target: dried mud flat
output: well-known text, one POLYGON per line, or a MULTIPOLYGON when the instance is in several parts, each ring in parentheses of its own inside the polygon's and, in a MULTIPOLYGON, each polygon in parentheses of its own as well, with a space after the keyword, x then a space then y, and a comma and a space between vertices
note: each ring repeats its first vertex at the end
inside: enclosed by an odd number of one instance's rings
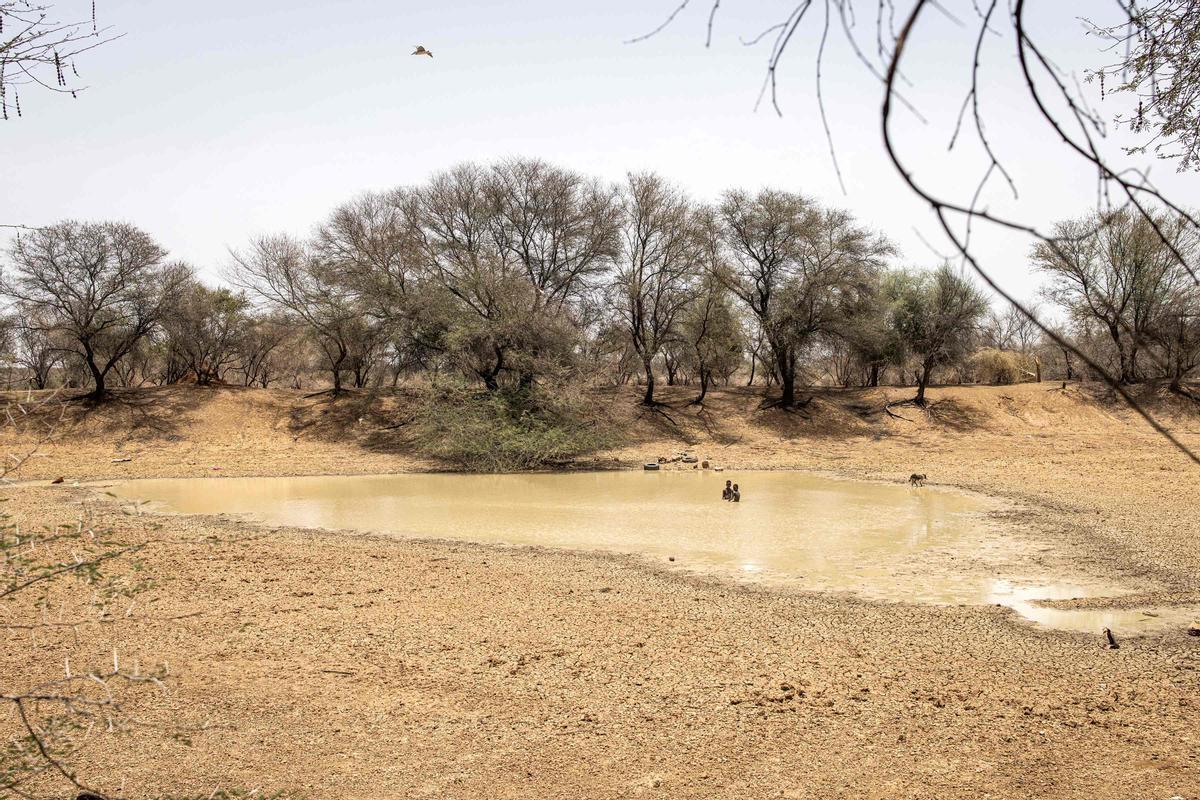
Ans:
MULTIPOLYGON (((27 527, 85 519, 125 541, 155 540, 136 556, 156 582, 117 623, 0 632, 0 670, 21 685, 61 673, 66 654, 77 664, 121 658, 170 665, 169 693, 141 692, 130 701, 144 725, 125 735, 97 736, 81 762, 96 787, 130 798, 238 787, 342 798, 649 797, 1194 798, 1200 796, 1200 640, 1177 630, 1101 649, 1099 636, 1045 632, 1003 609, 882 604, 697 579, 628 558, 262 528, 231 518, 141 516, 70 482, 90 478, 175 475, 376 472, 426 468, 360 409, 303 407, 293 395, 220 390, 200 399, 181 393, 168 429, 140 430, 121 418, 81 420, 27 463, 24 478, 67 477, 64 486, 7 489, 9 520, 27 527), (319 411, 354 417, 324 426, 319 411), (187 729, 188 746, 165 732, 187 729)), ((1020 506, 1013 514, 1063 556, 1143 582, 1157 603, 1200 602, 1200 473, 1121 412, 1076 388, 1022 387, 940 390, 941 413, 905 423, 870 412, 886 392, 817 399, 803 415, 756 411, 752 392, 723 391, 700 413, 679 410, 623 420, 632 443, 598 462, 627 465, 686 449, 731 467, 802 468, 892 481, 922 470, 934 481, 1006 497, 1020 506)), ((73 620, 87 591, 69 586, 51 596, 48 620, 73 620)), ((1182 413, 1173 425, 1191 444, 1200 444, 1200 418, 1182 413)))

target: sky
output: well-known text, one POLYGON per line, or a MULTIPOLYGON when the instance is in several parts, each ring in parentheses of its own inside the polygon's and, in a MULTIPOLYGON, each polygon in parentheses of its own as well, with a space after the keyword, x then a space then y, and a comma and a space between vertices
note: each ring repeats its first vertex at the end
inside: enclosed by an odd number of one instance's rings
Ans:
MULTIPOLYGON (((887 234, 898 246, 897 265, 931 266, 952 249, 929 209, 908 190, 884 154, 879 118, 882 89, 833 30, 822 72, 823 93, 846 189, 840 187, 817 109, 814 58, 821 31, 817 17, 800 29, 778 71, 780 115, 757 101, 770 47, 742 43, 788 14, 789 0, 724 0, 715 18, 711 46, 704 46, 710 2, 693 0, 661 33, 635 44, 626 42, 659 26, 679 0, 464 2, 213 0, 203 3, 95 0, 99 23, 125 35, 79 58, 78 69, 87 88, 75 99, 24 88, 21 118, 0 123, 0 224, 45 225, 65 218, 134 222, 212 282, 218 282, 233 249, 266 232, 306 234, 338 205, 361 192, 415 183, 463 161, 533 156, 617 182, 630 170, 657 170, 700 200, 713 201, 728 187, 787 189, 851 210, 863 224, 887 234), (417 43, 433 51, 433 59, 409 55, 417 43)), ((1017 73, 1011 30, 1001 22, 987 39, 979 93, 989 138, 1017 182, 1017 200, 998 182, 981 197, 989 208, 1038 226, 1084 213, 1096 203, 1096 181, 1037 116, 1017 73)), ((947 151, 956 113, 969 86, 973 28, 929 11, 914 34, 905 95, 924 117, 898 112, 895 128, 899 150, 918 181, 966 202, 987 162, 970 136, 947 151)), ((1037 3, 1029 28, 1058 64, 1074 73, 1111 60, 1085 32, 1081 16, 1103 20, 1116 10, 1105 1, 1037 3)), ((1029 239, 983 227, 973 233, 982 261, 1006 289, 1028 299, 1041 282, 1029 265, 1029 239)), ((1185 205, 1200 205, 1197 175, 1178 175, 1169 163, 1118 158, 1119 164, 1148 167, 1159 186, 1185 205)), ((90 17, 90 0, 58 0, 53 13, 63 19, 90 17)), ((970 0, 946 0, 942 5, 967 24, 973 19, 970 0)), ((864 42, 873 44, 873 3, 870 16, 858 22, 864 42)), ((1098 107, 1107 117, 1121 108, 1109 98, 1098 107)), ((1118 154, 1119 136, 1106 147, 1118 154)))

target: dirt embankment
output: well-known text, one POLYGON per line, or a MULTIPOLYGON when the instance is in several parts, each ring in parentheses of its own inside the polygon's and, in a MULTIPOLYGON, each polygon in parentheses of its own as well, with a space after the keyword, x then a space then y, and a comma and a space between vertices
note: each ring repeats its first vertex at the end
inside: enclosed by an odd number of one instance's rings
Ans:
MULTIPOLYGON (((1101 650, 1097 637, 1045 632, 998 608, 935 608, 750 588, 689 578, 628 559, 258 528, 230 519, 137 516, 70 483, 100 477, 358 473, 430 468, 410 454, 404 438, 404 399, 305 399, 291 393, 187 388, 139 392, 100 410, 73 409, 20 477, 66 477, 65 485, 8 489, 5 505, 12 522, 27 527, 85 519, 123 541, 154 540, 137 558, 157 583, 113 621, 38 629, 0 628, 0 674, 20 685, 61 673, 66 654, 77 665, 121 657, 171 665, 171 694, 139 694, 132 706, 145 725, 126 736, 101 736, 84 752, 83 771, 99 788, 133 797, 234 786, 290 789, 335 798, 653 797, 1188 798, 1200 795, 1200 641, 1177 631, 1101 650), (167 733, 182 726, 190 746, 167 733)), ((1200 471, 1107 399, 1074 386, 938 389, 930 415, 903 408, 904 421, 884 414, 881 404, 904 390, 823 393, 801 412, 756 409, 762 396, 747 390, 720 391, 700 410, 669 389, 661 411, 638 410, 626 391, 599 394, 630 443, 592 463, 629 466, 683 449, 732 467, 793 467, 896 480, 924 471, 930 479, 1022 500, 1021 519, 1059 547, 1161 580, 1176 600, 1194 599, 1200 560, 1200 471)), ((1200 415, 1168 398, 1156 405, 1182 439, 1200 448, 1200 415)), ((77 620, 87 592, 66 587, 52 596, 42 619, 77 620)), ((29 421, 4 444, 15 453, 36 434, 29 421)))

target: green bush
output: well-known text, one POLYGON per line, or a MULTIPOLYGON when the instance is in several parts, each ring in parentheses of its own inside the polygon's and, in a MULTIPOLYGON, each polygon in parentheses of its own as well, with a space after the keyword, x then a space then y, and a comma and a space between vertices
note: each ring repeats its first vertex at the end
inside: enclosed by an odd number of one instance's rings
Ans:
POLYGON ((551 394, 541 389, 479 391, 460 386, 445 386, 431 390, 413 424, 416 447, 421 453, 469 471, 502 472, 535 469, 556 464, 602 449, 612 441, 609 425, 587 412, 580 399, 564 394, 551 394))

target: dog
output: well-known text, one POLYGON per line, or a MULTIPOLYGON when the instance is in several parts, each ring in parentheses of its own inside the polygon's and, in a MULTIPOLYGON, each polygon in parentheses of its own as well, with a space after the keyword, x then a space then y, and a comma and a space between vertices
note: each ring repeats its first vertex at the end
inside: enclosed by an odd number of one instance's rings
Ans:
POLYGON ((913 487, 923 486, 927 476, 923 474, 914 473, 910 475, 909 482, 913 487))

